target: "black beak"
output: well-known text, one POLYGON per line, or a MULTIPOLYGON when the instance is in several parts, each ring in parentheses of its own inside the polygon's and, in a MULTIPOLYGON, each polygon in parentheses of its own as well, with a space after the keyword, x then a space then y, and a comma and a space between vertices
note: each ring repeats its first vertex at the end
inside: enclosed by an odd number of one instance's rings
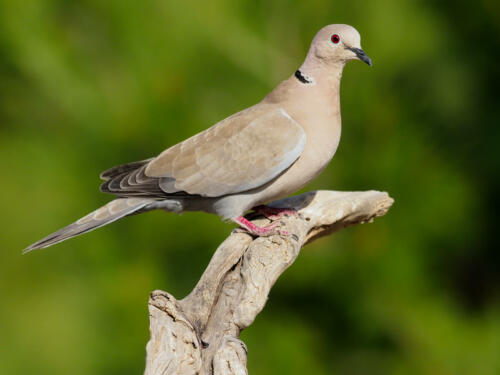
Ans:
POLYGON ((373 66, 372 61, 370 58, 362 49, 358 48, 354 48, 346 47, 350 50, 355 53, 359 60, 363 61, 364 62, 370 66, 373 66))

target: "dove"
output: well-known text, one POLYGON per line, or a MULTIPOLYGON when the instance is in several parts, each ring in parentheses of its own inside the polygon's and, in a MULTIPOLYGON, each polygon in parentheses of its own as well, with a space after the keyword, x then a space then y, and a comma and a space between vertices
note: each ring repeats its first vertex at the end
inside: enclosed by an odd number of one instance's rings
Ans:
POLYGON ((306 185, 323 171, 336 152, 341 134, 340 83, 344 65, 351 60, 360 60, 372 66, 372 62, 360 46, 360 33, 350 25, 334 24, 322 28, 313 39, 304 62, 296 72, 277 86, 258 103, 219 122, 207 129, 167 149, 155 157, 114 167, 102 173, 101 191, 115 195, 115 199, 88 215, 29 246, 24 252, 44 248, 103 226, 127 216, 157 209, 178 213, 189 211, 203 211, 237 223, 241 229, 255 236, 265 236, 277 233, 276 221, 265 227, 259 227, 242 216, 252 209, 269 214, 288 214, 289 210, 266 207, 265 204, 292 194, 306 185))

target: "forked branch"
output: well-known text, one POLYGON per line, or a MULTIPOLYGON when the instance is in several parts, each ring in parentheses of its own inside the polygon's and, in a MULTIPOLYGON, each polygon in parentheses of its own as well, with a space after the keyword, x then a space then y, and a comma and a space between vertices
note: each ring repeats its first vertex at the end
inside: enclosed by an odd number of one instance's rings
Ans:
MULTIPOLYGON (((253 238, 247 234, 234 232, 219 246, 194 290, 181 301, 166 292, 157 290, 151 293, 149 304, 151 338, 147 346, 146 375, 212 375, 247 374, 246 364, 247 350, 245 345, 239 338, 241 331, 251 325, 258 313, 263 309, 270 291, 277 279, 295 260, 304 245, 322 236, 328 235, 347 226, 371 221, 376 217, 384 215, 394 202, 387 193, 375 191, 359 192, 316 191, 274 202, 271 206, 296 209, 300 215, 282 218, 282 228, 291 235, 253 238)), ((259 225, 265 225, 267 219, 257 218, 254 222, 259 225)))

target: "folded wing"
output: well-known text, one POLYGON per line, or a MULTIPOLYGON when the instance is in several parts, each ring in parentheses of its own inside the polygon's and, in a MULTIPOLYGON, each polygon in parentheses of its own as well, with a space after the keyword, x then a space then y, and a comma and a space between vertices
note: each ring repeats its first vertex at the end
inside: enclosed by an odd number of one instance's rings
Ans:
POLYGON ((302 153, 306 142, 306 136, 303 128, 282 109, 256 106, 231 116, 208 129, 166 150, 154 159, 132 165, 136 168, 119 167, 115 169, 116 174, 108 173, 102 176, 108 179, 103 185, 102 190, 124 196, 154 196, 183 194, 216 197, 246 191, 264 185, 275 178, 293 164, 302 153))

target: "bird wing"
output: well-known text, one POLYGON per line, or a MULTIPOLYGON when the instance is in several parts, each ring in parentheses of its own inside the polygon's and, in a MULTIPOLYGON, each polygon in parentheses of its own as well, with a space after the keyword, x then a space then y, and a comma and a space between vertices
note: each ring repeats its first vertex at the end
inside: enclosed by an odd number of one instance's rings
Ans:
POLYGON ((303 152, 306 141, 306 135, 302 127, 281 108, 273 108, 257 105, 234 115, 216 124, 210 128, 166 150, 146 165, 143 174, 147 177, 160 179, 159 186, 166 194, 181 192, 208 197, 216 197, 249 190, 266 184, 292 165, 303 152))

